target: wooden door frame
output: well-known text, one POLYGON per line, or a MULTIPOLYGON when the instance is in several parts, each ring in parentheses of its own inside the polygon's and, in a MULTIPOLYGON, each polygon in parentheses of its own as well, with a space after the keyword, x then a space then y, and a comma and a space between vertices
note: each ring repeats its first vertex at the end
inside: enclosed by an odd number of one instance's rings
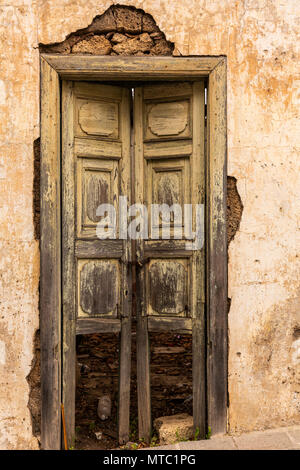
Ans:
POLYGON ((61 265, 61 128, 60 101, 61 79, 88 81, 121 81, 126 80, 141 81, 194 80, 207 77, 208 85, 207 113, 208 131, 206 161, 206 244, 207 324, 207 420, 213 434, 226 433, 227 423, 227 250, 226 227, 227 147, 227 90, 226 57, 138 57, 70 55, 42 54, 41 59, 41 236, 40 319, 41 341, 41 437, 43 449, 60 449, 61 441, 61 265))

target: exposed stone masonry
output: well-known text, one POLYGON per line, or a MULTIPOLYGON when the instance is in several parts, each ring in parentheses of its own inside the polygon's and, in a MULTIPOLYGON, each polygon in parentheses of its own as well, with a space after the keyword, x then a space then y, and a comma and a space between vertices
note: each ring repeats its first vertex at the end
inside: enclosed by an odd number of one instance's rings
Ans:
POLYGON ((103 15, 96 16, 91 24, 86 28, 70 34, 63 42, 54 44, 46 45, 40 44, 40 51, 50 53, 77 54, 116 55, 131 56, 129 55, 142 56, 148 55, 153 56, 159 55, 164 56, 172 55, 174 48, 174 44, 166 40, 164 33, 159 29, 151 15, 144 13, 142 10, 118 5, 110 7, 103 15))

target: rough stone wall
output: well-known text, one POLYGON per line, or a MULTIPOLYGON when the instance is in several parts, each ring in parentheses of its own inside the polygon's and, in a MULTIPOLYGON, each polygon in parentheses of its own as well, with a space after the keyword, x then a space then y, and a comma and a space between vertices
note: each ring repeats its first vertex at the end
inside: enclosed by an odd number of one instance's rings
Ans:
MULTIPOLYGON (((300 5, 297 0, 250 0, 217 2, 213 0, 123 0, 123 4, 137 7, 152 15, 160 29, 175 46, 178 55, 227 55, 228 62, 228 174, 236 178, 238 190, 244 210, 239 229, 229 247, 229 295, 231 302, 229 317, 229 425, 232 432, 277 426, 299 421, 300 401, 300 350, 300 308, 299 224, 300 202, 298 191, 300 181, 299 158, 300 136, 298 131, 299 107, 299 39, 300 5)), ((38 324, 39 250, 34 230, 32 197, 34 176, 33 141, 39 137, 39 44, 58 44, 74 31, 87 28, 95 16, 100 15, 115 2, 103 0, 8 0, 0 8, 0 54, 2 66, 0 72, 0 109, 5 118, 0 121, 0 420, 0 448, 37 448, 38 444, 32 433, 31 419, 28 407, 29 385, 26 378, 31 371, 34 337, 38 324)))
POLYGON ((139 9, 132 7, 116 5, 111 7, 102 15, 97 15, 89 26, 72 33, 62 42, 48 45, 44 44, 40 44, 40 51, 49 53, 80 54, 114 55, 137 56, 154 55, 165 56, 172 55, 174 48, 174 44, 166 40, 164 33, 160 31, 152 16, 139 9))

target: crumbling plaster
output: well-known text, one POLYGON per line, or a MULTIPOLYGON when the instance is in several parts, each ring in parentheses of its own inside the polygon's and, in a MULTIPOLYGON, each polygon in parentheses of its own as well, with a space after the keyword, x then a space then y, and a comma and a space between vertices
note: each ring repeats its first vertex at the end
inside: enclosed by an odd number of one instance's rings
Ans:
MULTIPOLYGON (((244 208, 240 227, 229 247, 229 295, 231 302, 229 317, 229 428, 232 433, 299 422, 300 400, 299 344, 300 310, 299 216, 300 212, 299 123, 300 95, 299 46, 300 6, 298 0, 245 0, 241 1, 177 0, 125 1, 121 4, 136 6, 153 15, 159 27, 182 55, 227 55, 228 63, 228 174, 235 177, 244 208)), ((34 236, 33 215, 33 141, 39 137, 39 56, 38 45, 62 41, 71 32, 89 25, 95 16, 101 14, 112 4, 118 2, 86 0, 6 0, 0 4, 0 110, 2 117, 0 124, 0 427, 0 448, 38 448, 37 439, 33 437, 30 414, 28 408, 29 388, 26 378, 32 367, 34 335, 38 325, 39 248, 34 236)))

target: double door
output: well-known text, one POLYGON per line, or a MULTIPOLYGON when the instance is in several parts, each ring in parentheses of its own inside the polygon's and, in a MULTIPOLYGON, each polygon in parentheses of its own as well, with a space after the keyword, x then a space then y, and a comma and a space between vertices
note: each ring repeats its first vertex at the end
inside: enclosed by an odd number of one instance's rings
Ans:
POLYGON ((149 442, 151 434, 151 398, 149 332, 180 331, 193 335, 193 413, 195 430, 200 438, 205 435, 205 270, 204 219, 205 187, 204 150, 204 82, 175 82, 140 85, 133 88, 95 83, 64 81, 62 91, 62 302, 63 306, 62 401, 64 405, 69 444, 74 441, 75 420, 76 334, 105 333, 118 332, 120 339, 118 429, 119 443, 129 440, 130 372, 132 324, 132 276, 136 277, 137 374, 139 437, 149 442))

